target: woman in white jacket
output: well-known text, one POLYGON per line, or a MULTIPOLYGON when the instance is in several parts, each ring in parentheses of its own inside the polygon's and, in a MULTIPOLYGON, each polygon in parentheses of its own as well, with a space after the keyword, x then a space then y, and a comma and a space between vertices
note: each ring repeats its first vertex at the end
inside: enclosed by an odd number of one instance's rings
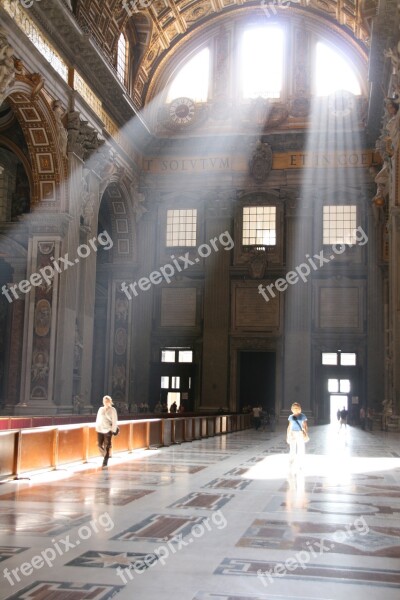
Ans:
POLYGON ((97 444, 101 453, 103 456, 103 468, 107 467, 111 445, 112 436, 117 430, 117 412, 112 403, 112 398, 107 395, 103 397, 103 406, 99 408, 96 419, 97 444))

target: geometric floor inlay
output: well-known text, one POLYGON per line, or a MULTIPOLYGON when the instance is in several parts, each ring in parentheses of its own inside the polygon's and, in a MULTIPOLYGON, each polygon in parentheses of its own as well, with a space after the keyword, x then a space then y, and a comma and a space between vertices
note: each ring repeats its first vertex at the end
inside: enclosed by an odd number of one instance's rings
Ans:
POLYGON ((4 599, 7 600, 107 600, 113 597, 122 590, 124 586, 88 583, 80 584, 65 582, 43 581, 38 581, 18 592, 4 599))
POLYGON ((74 527, 83 523, 91 518, 91 514, 83 512, 81 510, 69 508, 65 506, 56 510, 55 507, 46 509, 42 508, 31 511, 16 510, 15 507, 0 507, 0 533, 25 535, 29 533, 48 535, 57 535, 69 530, 74 527))
POLYGON ((176 465, 150 464, 137 464, 138 461, 134 461, 137 462, 128 465, 112 466, 112 473, 120 471, 133 471, 148 472, 183 473, 188 473, 193 474, 203 470, 205 466, 176 465))
MULTIPOLYGON (((400 506, 396 507, 381 505, 377 503, 367 502, 359 502, 355 501, 351 502, 331 500, 314 500, 310 499, 302 506, 302 510, 312 513, 339 515, 379 515, 380 517, 389 516, 394 516, 396 519, 400 513, 400 506)), ((286 512, 291 506, 281 498, 277 496, 273 496, 263 510, 263 512, 286 512)))
POLYGON ((0 501, 21 501, 38 502, 57 503, 58 505, 62 503, 89 503, 118 505, 122 506, 153 492, 155 490, 131 490, 113 487, 76 487, 56 484, 58 485, 44 485, 20 490, 10 493, 0 495, 0 501))
MULTIPOLYGON (((199 591, 192 600, 273 600, 273 597, 259 594, 255 595, 251 595, 241 596, 233 595, 226 593, 211 593, 199 591)), ((284 600, 310 600, 310 597, 296 596, 295 597, 286 595, 285 596, 284 600)), ((331 600, 331 598, 312 597, 314 598, 311 600, 331 600)), ((283 600, 280 597, 279 600, 283 600)))
POLYGON ((245 489, 253 480, 245 480, 243 479, 239 480, 219 478, 220 479, 215 479, 211 481, 202 487, 207 488, 218 488, 239 489, 245 489))
POLYGON ((107 551, 88 551, 65 564, 68 566, 90 567, 105 568, 122 568, 136 565, 136 569, 140 566, 141 570, 150 567, 147 563, 150 557, 152 565, 158 560, 158 556, 153 553, 148 553, 107 551), (143 561, 146 557, 146 562, 143 561))
POLYGON ((236 467, 232 469, 224 474, 226 476, 241 476, 248 472, 250 468, 236 467))
MULTIPOLYGON (((400 587, 400 571, 391 569, 379 569, 368 567, 363 568, 343 566, 318 565, 310 562, 306 564, 304 570, 300 563, 296 569, 289 571, 287 568, 283 573, 282 569, 278 570, 279 579, 287 578, 317 580, 324 580, 329 579, 333 585, 335 581, 342 582, 360 584, 365 584, 386 587, 400 587)), ((273 575, 276 565, 284 565, 284 562, 274 561, 260 561, 248 559, 230 558, 225 558, 213 573, 223 575, 258 576, 262 587, 263 585, 262 578, 257 574, 261 571, 264 575, 265 587, 266 592, 269 585, 273 585, 273 575), (272 580, 264 573, 272 573, 272 580)), ((230 600, 233 596, 227 596, 230 600)), ((226 598, 223 594, 221 598, 226 598)))
POLYGON ((256 519, 237 543, 237 547, 292 550, 297 551, 315 549, 318 554, 332 552, 345 554, 399 558, 400 554, 400 529, 391 527, 369 526, 363 517, 355 517, 348 525, 337 523, 290 522, 274 520, 256 519))
POLYGON ((153 514, 147 518, 111 538, 112 540, 127 541, 146 541, 159 543, 170 540, 176 536, 180 536, 184 537, 190 533, 194 525, 201 524, 204 519, 203 517, 183 517, 175 515, 153 514))
POLYGON ((194 492, 180 499, 167 508, 182 508, 199 509, 218 510, 233 498, 233 495, 221 494, 211 494, 198 492, 194 492))
POLYGON ((22 547, 0 546, 0 562, 1 562, 10 558, 28 549, 28 547, 22 547))

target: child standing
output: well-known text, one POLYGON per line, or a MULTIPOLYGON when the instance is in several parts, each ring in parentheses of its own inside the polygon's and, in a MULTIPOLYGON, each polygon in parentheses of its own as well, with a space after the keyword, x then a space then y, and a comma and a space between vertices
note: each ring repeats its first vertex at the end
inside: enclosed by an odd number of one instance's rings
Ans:
POLYGON ((308 434, 307 418, 301 411, 301 405, 296 402, 291 405, 292 414, 288 418, 289 423, 287 430, 287 442, 290 446, 289 460, 292 465, 296 457, 298 458, 298 466, 301 466, 300 462, 305 453, 305 438, 308 434))

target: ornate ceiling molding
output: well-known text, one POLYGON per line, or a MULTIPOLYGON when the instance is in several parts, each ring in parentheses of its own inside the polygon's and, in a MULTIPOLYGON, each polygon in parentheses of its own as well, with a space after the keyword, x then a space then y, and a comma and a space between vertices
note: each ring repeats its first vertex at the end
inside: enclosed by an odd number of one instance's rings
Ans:
POLYGON ((76 16, 80 24, 96 41, 111 62, 115 62, 115 54, 119 35, 128 23, 139 26, 145 21, 150 32, 147 47, 135 72, 135 78, 131 94, 135 104, 139 107, 143 106, 148 84, 159 62, 177 42, 185 41, 188 35, 202 25, 209 24, 219 15, 233 13, 247 8, 258 9, 261 17, 269 18, 285 13, 285 9, 304 11, 322 16, 329 21, 340 25, 357 39, 367 45, 369 39, 372 16, 376 0, 285 0, 280 7, 279 1, 252 0, 96 0, 77 0, 76 16))

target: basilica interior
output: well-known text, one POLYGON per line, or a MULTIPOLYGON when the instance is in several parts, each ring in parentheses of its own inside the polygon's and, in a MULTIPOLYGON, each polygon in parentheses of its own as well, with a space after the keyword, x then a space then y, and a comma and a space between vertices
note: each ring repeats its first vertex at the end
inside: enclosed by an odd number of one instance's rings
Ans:
POLYGON ((397 243, 398 48, 398 11, 396 3, 350 0, 275 2, 160 0, 103 1, 3 0, 1 8, 0 206, 1 346, 0 395, 3 415, 91 414, 105 392, 110 394, 121 415, 175 403, 187 412, 241 411, 257 404, 285 419, 292 401, 301 402, 317 424, 328 424, 337 404, 345 403, 357 419, 360 408, 373 410, 378 420, 385 412, 391 428, 398 429, 400 385, 395 367, 399 355, 397 243))
POLYGON ((335 600, 347 598, 398 598, 400 548, 395 520, 399 510, 400 352, 400 123, 400 6, 396 0, 0 0, 0 454, 0 529, 5 540, 0 552, 4 578, 0 598, 62 600, 122 598, 209 600, 335 600), (300 403, 311 430, 305 466, 286 477, 286 426, 293 402, 300 403), (104 394, 111 396, 121 424, 108 471, 101 470, 93 425, 104 394), (83 545, 66 556, 53 537, 66 533, 83 545), (253 407, 262 407, 263 426, 254 432, 253 407), (337 412, 347 410, 347 422, 338 429, 337 412))

